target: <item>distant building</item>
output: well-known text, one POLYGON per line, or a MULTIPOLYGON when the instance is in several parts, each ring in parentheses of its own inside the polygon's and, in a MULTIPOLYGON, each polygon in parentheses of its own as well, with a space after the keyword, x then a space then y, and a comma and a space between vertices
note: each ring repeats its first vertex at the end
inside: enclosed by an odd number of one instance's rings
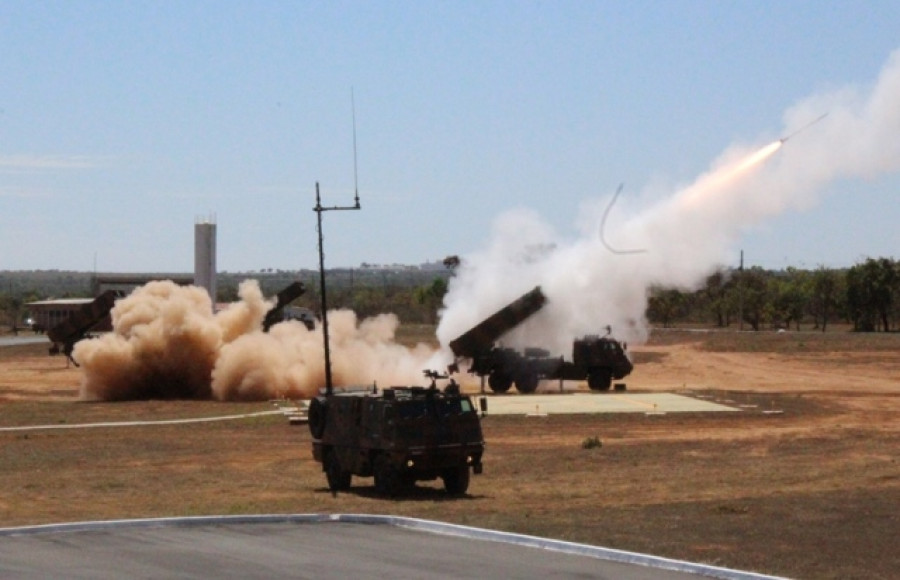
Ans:
POLYGON ((443 272, 448 270, 446 264, 442 261, 436 261, 432 262, 426 262, 419 265, 419 269, 423 271, 434 271, 443 272))
MULTIPOLYGON (((85 305, 93 302, 94 298, 73 298, 69 299, 45 300, 32 302, 24 304, 28 314, 27 318, 32 329, 37 332, 44 332, 56 326, 67 319, 85 305)), ((99 331, 106 331, 111 330, 111 323, 108 317, 93 329, 99 331)))
POLYGON ((92 276, 91 288, 94 295, 99 296, 104 290, 118 290, 128 294, 135 289, 144 285, 151 281, 166 280, 172 281, 180 286, 185 286, 194 284, 194 276, 182 274, 96 274, 92 276))
MULTIPOLYGON (((142 274, 93 274, 91 281, 91 287, 95 298, 84 298, 51 299, 26 303, 25 307, 28 313, 27 322, 32 329, 38 332, 44 332, 67 320, 74 313, 80 310, 82 306, 92 303, 97 296, 108 290, 117 290, 123 295, 127 295, 134 289, 156 280, 169 280, 181 286, 192 285, 194 278, 190 275, 142 274)), ((108 331, 112 329, 111 318, 107 317, 91 329, 98 331, 108 331)))

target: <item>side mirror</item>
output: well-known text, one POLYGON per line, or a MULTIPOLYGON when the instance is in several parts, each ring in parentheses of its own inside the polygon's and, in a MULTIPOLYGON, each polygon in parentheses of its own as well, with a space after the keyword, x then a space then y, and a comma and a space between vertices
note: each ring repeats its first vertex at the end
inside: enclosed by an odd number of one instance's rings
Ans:
POLYGON ((480 397, 479 398, 479 406, 481 413, 482 416, 486 416, 488 408, 488 404, 487 397, 483 396, 482 396, 480 397))

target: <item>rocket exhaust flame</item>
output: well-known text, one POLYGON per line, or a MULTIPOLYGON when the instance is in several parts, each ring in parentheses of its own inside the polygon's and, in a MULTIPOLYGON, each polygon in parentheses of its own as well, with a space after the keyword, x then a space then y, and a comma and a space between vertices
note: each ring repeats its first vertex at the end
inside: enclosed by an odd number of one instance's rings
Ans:
MULTIPOLYGON (((573 337, 595 334, 610 324, 616 338, 638 344, 647 338, 650 328, 645 318, 649 289, 655 285, 693 289, 702 285, 706 277, 732 258, 734 245, 743 231, 785 211, 810 206, 823 186, 837 179, 870 177, 900 170, 900 49, 892 54, 873 86, 866 90, 812 96, 786 112, 786 126, 791 127, 828 107, 827 137, 811 147, 791 148, 774 163, 765 163, 790 139, 813 124, 825 121, 825 114, 779 140, 753 151, 727 149, 710 171, 685 188, 614 223, 605 223, 604 232, 627 248, 647 248, 645 253, 627 255, 611 252, 597 235, 603 204, 585 204, 579 213, 582 236, 559 235, 534 212, 519 210, 499 216, 486 247, 462 259, 445 297, 437 337, 443 346, 528 289, 540 285, 548 300, 547 306, 502 338, 505 347, 541 347, 556 355, 569 354, 573 337)), ((255 282, 245 282, 240 289, 241 302, 213 316, 209 297, 204 290, 160 282, 146 285, 117 303, 113 311, 114 333, 77 343, 73 355, 82 365, 82 397, 87 399, 182 398, 215 398, 221 400, 258 400, 276 396, 309 397, 324 384, 322 336, 297 322, 277 323, 267 335, 259 329, 268 306, 255 282)), ((385 315, 359 322, 351 311, 330 314, 337 384, 417 384, 423 368, 440 368, 453 360, 449 348, 437 353, 423 344, 410 350, 393 342, 397 316, 385 315)))
POLYGON ((770 143, 740 160, 736 163, 722 168, 697 181, 693 186, 685 190, 682 197, 683 202, 689 206, 700 203, 708 196, 727 187, 731 183, 740 178, 767 160, 781 148, 785 140, 781 139, 770 143))
POLYGON ((616 338, 635 344, 647 339, 650 327, 645 318, 650 287, 659 286, 695 290, 718 268, 734 259, 734 247, 743 234, 771 217, 813 205, 824 186, 838 179, 869 178, 900 170, 900 49, 890 56, 873 84, 809 96, 785 111, 783 137, 751 151, 737 146, 727 148, 704 175, 664 196, 654 186, 632 198, 616 219, 603 220, 604 208, 611 206, 600 199, 581 204, 575 223, 580 231, 558 233, 535 212, 518 210, 499 216, 484 248, 464 258, 449 286, 438 330, 438 340, 444 345, 529 288, 540 285, 548 298, 547 307, 503 338, 504 347, 540 346, 555 355, 568 355, 572 337, 594 333, 611 324, 616 338), (827 125, 827 131, 817 131, 817 141, 780 151, 787 142, 815 124, 827 125), (616 240, 615 247, 647 249, 645 253, 624 255, 605 246, 604 240, 616 240))

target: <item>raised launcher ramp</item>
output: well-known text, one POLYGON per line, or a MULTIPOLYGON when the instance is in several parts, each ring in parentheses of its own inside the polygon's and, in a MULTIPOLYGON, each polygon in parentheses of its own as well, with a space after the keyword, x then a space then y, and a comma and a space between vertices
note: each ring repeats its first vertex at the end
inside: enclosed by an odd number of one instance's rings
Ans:
POLYGON ((450 342, 450 347, 455 356, 476 359, 492 349, 496 341, 503 335, 540 310, 546 302, 546 298, 539 285, 508 305, 502 308, 465 333, 450 342))

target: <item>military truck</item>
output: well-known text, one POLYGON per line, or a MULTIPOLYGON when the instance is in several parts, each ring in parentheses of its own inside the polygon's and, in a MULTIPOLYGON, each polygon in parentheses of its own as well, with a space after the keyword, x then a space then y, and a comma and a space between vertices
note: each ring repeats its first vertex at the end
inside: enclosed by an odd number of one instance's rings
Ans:
POLYGON ((618 380, 631 373, 633 366, 626 352, 626 345, 612 338, 609 326, 605 336, 588 335, 573 341, 572 360, 567 362, 563 357, 551 357, 548 350, 531 347, 521 350, 500 346, 497 341, 504 335, 541 309, 547 301, 539 285, 496 312, 471 329, 450 342, 450 347, 457 359, 470 360, 469 372, 485 379, 494 393, 506 393, 514 383, 520 393, 534 393, 541 379, 570 380, 587 380, 589 388, 596 391, 609 390, 614 379, 618 380))
POLYGON ((311 400, 308 411, 308 425, 313 438, 312 447, 314 459, 321 463, 330 489, 334 492, 350 489, 353 476, 374 478, 375 491, 386 496, 395 496, 413 487, 416 481, 442 479, 446 492, 451 495, 464 495, 468 489, 471 473, 481 474, 484 443, 478 411, 469 397, 461 394, 454 380, 443 390, 437 387, 435 379, 448 377, 428 370, 431 386, 391 387, 380 390, 376 387, 334 389, 311 400))
POLYGON ((123 296, 123 292, 116 290, 107 290, 95 298, 92 302, 85 304, 67 318, 47 331, 47 335, 52 344, 49 350, 49 355, 55 355, 61 352, 77 367, 79 365, 72 355, 76 342, 91 337, 90 331, 101 324, 109 315, 117 300, 123 296))
POLYGON ((267 312, 263 322, 263 331, 268 333, 273 325, 286 320, 299 320, 310 330, 314 330, 315 324, 314 317, 308 309, 304 309, 288 306, 291 302, 304 294, 306 290, 305 285, 301 282, 295 281, 277 293, 275 305, 267 312))

